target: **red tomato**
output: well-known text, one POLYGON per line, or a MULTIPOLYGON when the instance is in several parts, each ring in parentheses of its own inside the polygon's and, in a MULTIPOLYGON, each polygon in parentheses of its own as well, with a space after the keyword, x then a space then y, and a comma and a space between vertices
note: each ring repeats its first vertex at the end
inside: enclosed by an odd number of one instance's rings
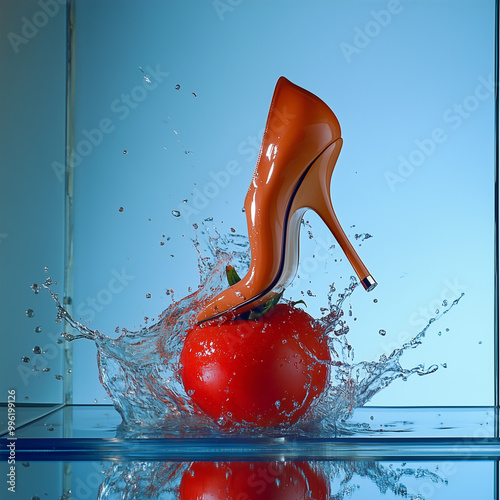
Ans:
POLYGON ((263 316, 255 320, 234 319, 221 323, 203 324, 188 331, 181 355, 181 375, 186 392, 199 408, 222 426, 232 422, 246 424, 256 427, 274 426, 295 423, 323 393, 329 378, 331 358, 327 338, 311 316, 302 310, 285 304, 278 304, 263 316))
POLYGON ((278 462, 272 463, 245 463, 241 462, 225 463, 201 462, 192 464, 182 477, 180 487, 180 500, 299 500, 325 500, 329 498, 329 487, 323 475, 316 471, 307 463, 278 462))

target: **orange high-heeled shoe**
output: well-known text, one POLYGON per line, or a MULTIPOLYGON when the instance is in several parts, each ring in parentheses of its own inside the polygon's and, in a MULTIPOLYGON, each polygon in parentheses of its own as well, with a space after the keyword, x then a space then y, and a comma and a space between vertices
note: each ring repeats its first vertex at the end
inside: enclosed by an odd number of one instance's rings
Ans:
POLYGON ((377 284, 364 265, 343 231, 333 210, 330 194, 330 181, 342 144, 340 125, 335 115, 325 103, 316 96, 281 77, 277 83, 272 100, 256 168, 244 203, 250 240, 251 262, 249 271, 241 280, 215 297, 199 314, 197 319, 199 323, 227 314, 237 315, 261 305, 282 292, 293 279, 298 268, 299 232, 301 219, 306 209, 311 209, 318 214, 334 235, 366 290, 371 291, 377 284))

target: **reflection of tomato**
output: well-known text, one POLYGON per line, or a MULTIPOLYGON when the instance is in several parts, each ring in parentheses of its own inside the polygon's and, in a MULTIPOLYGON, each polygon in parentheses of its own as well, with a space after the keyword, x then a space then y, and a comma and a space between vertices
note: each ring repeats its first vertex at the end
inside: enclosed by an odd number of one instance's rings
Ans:
POLYGON ((322 474, 316 471, 307 463, 278 462, 274 463, 243 463, 237 462, 227 463, 195 462, 183 475, 180 486, 180 500, 252 500, 256 499, 269 500, 324 500, 329 498, 329 487, 322 474))
POLYGON ((221 323, 204 324, 189 331, 180 357, 182 378, 186 392, 199 407, 221 425, 231 422, 243 423, 260 427, 295 423, 324 392, 329 376, 330 353, 326 336, 309 315, 302 310, 286 304, 279 304, 256 320, 235 319, 221 323))

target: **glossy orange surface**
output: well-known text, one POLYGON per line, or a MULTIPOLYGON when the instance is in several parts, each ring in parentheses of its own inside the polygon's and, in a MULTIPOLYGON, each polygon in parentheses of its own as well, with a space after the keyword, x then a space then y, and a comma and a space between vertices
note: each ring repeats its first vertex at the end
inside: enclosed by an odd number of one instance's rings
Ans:
POLYGON ((277 83, 272 100, 256 168, 245 201, 245 208, 251 252, 251 263, 248 273, 237 283, 218 295, 199 313, 198 322, 202 322, 230 312, 238 314, 254 308, 280 293, 294 278, 298 264, 298 236, 300 221, 305 211, 311 209, 317 212, 336 238, 365 288, 370 289, 376 285, 344 233, 334 213, 330 197, 330 181, 342 144, 340 125, 335 115, 320 98, 281 77, 277 83))

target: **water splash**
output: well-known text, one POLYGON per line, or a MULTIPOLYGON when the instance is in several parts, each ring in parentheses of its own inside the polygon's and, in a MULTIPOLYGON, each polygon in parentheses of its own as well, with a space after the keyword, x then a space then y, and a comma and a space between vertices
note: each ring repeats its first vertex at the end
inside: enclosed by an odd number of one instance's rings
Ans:
MULTIPOLYGON (((316 493, 322 496, 314 500, 345 500, 362 491, 369 480, 383 496, 389 493, 408 500, 423 500, 425 497, 418 493, 419 489, 429 489, 430 483, 439 487, 447 484, 448 480, 439 473, 439 465, 435 465, 435 471, 421 467, 410 467, 406 463, 386 464, 374 461, 334 461, 324 462, 260 462, 243 465, 237 462, 215 462, 211 470, 220 470, 222 476, 226 472, 227 483, 224 489, 229 498, 251 498, 245 493, 238 492, 236 484, 246 486, 249 493, 255 493, 254 497, 263 498, 267 487, 271 488, 272 483, 276 484, 274 492, 282 485, 283 489, 280 498, 285 498, 287 479, 296 471, 295 481, 299 484, 305 479, 317 489, 316 493), (254 475, 240 477, 243 471, 254 475), (240 481, 234 480, 235 475, 239 476, 240 481), (268 480, 263 483, 262 478, 268 480), (261 481, 256 481, 257 476, 261 481)), ((125 461, 111 465, 99 490, 98 500, 111 500, 139 498, 148 499, 178 499, 180 486, 183 479, 191 473, 192 464, 186 463, 151 462, 129 462, 125 461)), ((291 491, 286 498, 300 498, 291 491)))
MULTIPOLYGON (((184 389, 179 374, 179 358, 187 331, 195 325, 197 312, 216 294, 226 288, 225 270, 228 263, 239 269, 248 269, 250 259, 248 238, 237 234, 223 235, 214 230, 216 235, 208 235, 203 247, 197 238, 194 243, 199 255, 198 263, 202 283, 195 292, 171 304, 159 317, 157 322, 138 331, 123 330, 116 340, 75 321, 59 301, 57 295, 50 290, 51 281, 48 277, 43 285, 57 302, 57 319, 66 321, 75 333, 62 334, 67 341, 83 338, 96 342, 100 380, 123 419, 120 431, 131 437, 158 435, 210 435, 223 433, 256 433, 240 427, 230 427, 222 431, 218 426, 196 409, 184 389)), ((270 435, 324 435, 330 437, 349 430, 345 423, 355 408, 363 406, 376 394, 394 381, 400 379, 406 380, 413 375, 423 376, 433 373, 439 368, 436 364, 427 368, 421 364, 409 369, 401 367, 400 360, 405 352, 420 345, 432 324, 457 305, 463 294, 429 320, 426 326, 409 341, 388 355, 382 354, 377 361, 354 362, 352 348, 348 341, 348 327, 343 318, 345 305, 358 286, 357 280, 352 276, 349 286, 339 294, 332 284, 327 297, 327 307, 322 308, 323 316, 315 321, 329 335, 330 349, 342 363, 332 363, 330 383, 320 402, 295 425, 264 431, 270 435)))

